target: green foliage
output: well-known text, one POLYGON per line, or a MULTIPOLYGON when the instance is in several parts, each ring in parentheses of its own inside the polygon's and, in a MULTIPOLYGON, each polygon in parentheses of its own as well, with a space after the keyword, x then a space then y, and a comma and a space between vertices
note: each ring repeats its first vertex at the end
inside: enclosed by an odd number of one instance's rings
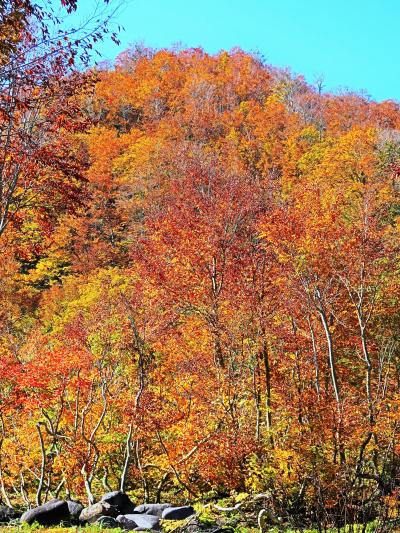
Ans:
POLYGON ((36 523, 31 525, 25 524, 18 526, 8 526, 0 527, 0 533, 9 533, 14 532, 27 533, 37 531, 49 533, 112 533, 122 533, 125 531, 120 528, 103 528, 100 526, 93 525, 64 527, 60 526, 56 527, 49 527, 41 526, 36 523))

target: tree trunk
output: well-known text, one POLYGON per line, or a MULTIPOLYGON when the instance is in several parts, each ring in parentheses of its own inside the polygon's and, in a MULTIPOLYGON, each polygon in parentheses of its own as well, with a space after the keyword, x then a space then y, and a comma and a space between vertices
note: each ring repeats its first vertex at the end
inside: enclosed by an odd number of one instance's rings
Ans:
POLYGON ((265 330, 263 330, 263 336, 261 356, 263 361, 264 366, 265 380, 265 407, 266 411, 265 416, 265 420, 267 432, 270 437, 271 445, 273 442, 271 433, 272 425, 272 417, 271 394, 271 374, 269 353, 267 341, 265 337, 265 330))
POLYGON ((314 331, 310 317, 307 318, 307 319, 309 326, 312 345, 313 355, 313 359, 315 375, 315 387, 317 394, 318 399, 320 399, 320 393, 319 372, 318 355, 317 348, 314 331))
POLYGON ((44 482, 45 471, 46 463, 46 454, 44 442, 43 437, 40 426, 40 422, 36 426, 38 432, 42 459, 41 464, 41 469, 40 474, 39 483, 36 495, 36 505, 39 506, 42 504, 42 496, 41 496, 43 488, 44 482))
POLYGON ((129 426, 127 438, 126 443, 125 456, 125 460, 124 465, 121 476, 120 485, 120 489, 123 493, 124 492, 129 465, 131 453, 131 445, 132 431, 133 425, 132 422, 129 426))

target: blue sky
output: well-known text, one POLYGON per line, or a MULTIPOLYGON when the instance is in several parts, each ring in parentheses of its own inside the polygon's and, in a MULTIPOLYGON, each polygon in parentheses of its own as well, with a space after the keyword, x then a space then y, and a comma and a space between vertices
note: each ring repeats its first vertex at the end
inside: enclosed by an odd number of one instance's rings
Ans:
MULTIPOLYGON (((101 45, 100 49, 104 57, 111 60, 131 43, 141 41, 152 47, 168 47, 175 43, 191 47, 200 46, 212 53, 237 46, 250 51, 258 50, 272 65, 291 68, 295 73, 303 73, 309 82, 323 74, 327 90, 364 90, 375 100, 393 99, 400 100, 400 0, 189 0, 126 0, 116 19, 126 30, 120 34, 121 44, 120 48, 109 42, 101 45)), ((80 0, 80 18, 89 13, 95 0, 80 0)))

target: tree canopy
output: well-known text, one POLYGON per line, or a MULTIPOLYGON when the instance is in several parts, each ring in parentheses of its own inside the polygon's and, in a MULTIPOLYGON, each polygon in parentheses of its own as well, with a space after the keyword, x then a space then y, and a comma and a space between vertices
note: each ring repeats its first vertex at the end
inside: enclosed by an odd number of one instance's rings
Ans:
POLYGON ((0 488, 3 500, 41 501, 63 493, 93 500, 103 488, 120 487, 154 501, 164 493, 199 498, 206 494, 223 495, 230 491, 271 492, 275 507, 313 522, 331 523, 347 514, 357 520, 391 513, 398 494, 400 470, 399 245, 400 106, 394 101, 377 103, 354 93, 328 94, 310 85, 301 77, 265 64, 258 56, 238 49, 211 55, 200 49, 154 50, 135 45, 120 55, 113 66, 81 73, 56 70, 43 86, 34 76, 29 84, 18 74, 2 86, 1 146, 0 229, 0 292, 3 304, 0 310, 0 488))

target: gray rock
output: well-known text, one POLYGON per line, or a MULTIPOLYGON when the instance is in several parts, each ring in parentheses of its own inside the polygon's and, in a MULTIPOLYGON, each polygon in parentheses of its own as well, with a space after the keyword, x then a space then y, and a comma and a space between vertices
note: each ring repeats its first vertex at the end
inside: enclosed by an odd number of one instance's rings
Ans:
POLYGON ((67 503, 71 519, 74 520, 78 520, 80 515, 80 514, 84 508, 84 506, 79 502, 71 500, 67 500, 67 503))
POLYGON ((27 511, 21 516, 21 522, 25 522, 29 524, 36 522, 41 525, 47 526, 50 525, 56 525, 65 520, 69 520, 70 515, 67 502, 55 499, 57 500, 52 500, 40 506, 27 511))
POLYGON ((10 520, 14 520, 21 517, 22 513, 10 507, 4 505, 0 505, 0 523, 8 523, 10 520))
POLYGON ((135 513, 133 514, 121 515, 117 517, 117 520, 124 528, 132 530, 136 528, 141 528, 145 530, 158 530, 160 527, 160 519, 156 516, 145 514, 141 514, 135 513))
POLYGON ((135 530, 138 526, 135 522, 129 519, 124 515, 119 515, 116 520, 119 525, 122 529, 129 530, 135 530))
POLYGON ((104 528, 108 528, 112 529, 115 528, 119 528, 120 526, 116 519, 110 516, 101 516, 96 520, 95 525, 98 525, 104 528))
POLYGON ((136 507, 135 506, 134 512, 136 513, 152 515, 157 516, 161 519, 162 513, 166 508, 172 507, 170 506, 172 505, 168 503, 164 503, 162 504, 143 504, 136 507))
POLYGON ((162 519, 169 520, 183 520, 196 513, 195 512, 192 506, 183 506, 179 507, 170 507, 165 509, 162 513, 162 519))
POLYGON ((114 491, 105 494, 101 499, 101 502, 105 502, 117 507, 120 511, 119 515, 120 514, 126 514, 133 513, 135 507, 133 503, 127 494, 121 491, 114 491))
POLYGON ((99 502, 83 509, 80 514, 79 519, 80 521, 85 522, 93 523, 102 516, 110 516, 116 518, 119 514, 119 509, 115 506, 111 505, 106 502, 99 502))

